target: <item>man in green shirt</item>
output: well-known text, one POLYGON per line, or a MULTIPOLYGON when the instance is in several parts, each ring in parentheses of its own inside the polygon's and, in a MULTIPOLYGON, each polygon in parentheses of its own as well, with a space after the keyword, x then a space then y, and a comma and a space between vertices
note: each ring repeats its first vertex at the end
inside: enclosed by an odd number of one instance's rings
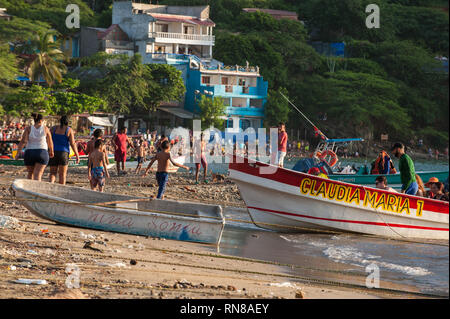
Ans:
POLYGON ((405 152, 405 146, 401 143, 395 143, 392 149, 393 153, 395 157, 399 158, 399 167, 402 186, 401 192, 411 195, 416 195, 418 189, 418 185, 416 181, 414 164, 412 160, 405 152))

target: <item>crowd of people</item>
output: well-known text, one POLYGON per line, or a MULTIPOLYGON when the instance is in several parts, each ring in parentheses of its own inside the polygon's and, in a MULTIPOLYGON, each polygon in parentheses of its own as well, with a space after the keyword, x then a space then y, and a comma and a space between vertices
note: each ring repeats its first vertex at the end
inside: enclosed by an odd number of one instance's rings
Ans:
MULTIPOLYGON (((104 138, 102 129, 96 129, 89 141, 75 141, 75 133, 69 126, 68 116, 61 116, 59 125, 51 127, 46 126, 43 116, 37 113, 33 116, 34 124, 27 126, 20 122, 14 123, 8 123, 6 132, 3 128, 1 138, 16 138, 20 133, 20 140, 15 157, 23 156, 29 179, 41 180, 45 167, 50 166, 49 182, 54 183, 58 176, 58 183, 65 185, 70 157, 72 148, 77 164, 80 160, 80 155, 88 155, 88 177, 92 189, 104 190, 105 178, 111 177, 108 170, 108 156, 113 154, 116 164, 117 176, 126 175, 125 164, 128 159, 133 157, 138 161, 134 174, 139 175, 145 162, 149 159, 149 163, 143 175, 147 175, 153 164, 157 162, 156 177, 159 187, 157 198, 163 198, 168 178, 168 170, 169 164, 190 170, 189 168, 174 161, 175 157, 182 154, 182 149, 176 146, 184 145, 182 137, 178 137, 171 140, 165 135, 158 135, 156 131, 148 131, 142 135, 131 137, 127 135, 127 127, 122 127, 110 138, 104 138), (25 147, 24 154, 20 151, 25 147), (173 148, 177 154, 172 152, 173 148)), ((448 201, 448 184, 443 183, 434 177, 424 184, 419 175, 416 174, 413 161, 409 155, 405 153, 405 146, 397 142, 392 149, 392 154, 399 159, 399 169, 402 186, 401 193, 448 201)), ((203 167, 203 182, 208 184, 207 175, 208 164, 205 155, 225 155, 224 145, 219 142, 207 149, 208 144, 202 132, 199 138, 194 138, 191 131, 190 139, 191 155, 193 155, 195 166, 195 184, 199 183, 200 172, 203 167)), ((284 160, 288 152, 309 152, 309 143, 301 141, 289 142, 284 122, 278 124, 278 151, 271 154, 274 158, 272 162, 280 167, 284 167, 284 160)), ((370 174, 377 175, 375 182, 377 188, 394 191, 388 184, 388 175, 398 173, 387 151, 381 150, 378 157, 372 164, 370 174)), ((234 143, 233 149, 235 155, 249 156, 249 146, 247 141, 243 143, 234 143)), ((317 167, 313 167, 307 173, 328 179, 327 172, 317 167)))
POLYGON ((24 122, 20 121, 14 122, 16 121, 10 121, 6 123, 5 123, 1 126, 0 127, 0 141, 15 141, 20 140, 23 134, 25 127, 26 126, 24 122))

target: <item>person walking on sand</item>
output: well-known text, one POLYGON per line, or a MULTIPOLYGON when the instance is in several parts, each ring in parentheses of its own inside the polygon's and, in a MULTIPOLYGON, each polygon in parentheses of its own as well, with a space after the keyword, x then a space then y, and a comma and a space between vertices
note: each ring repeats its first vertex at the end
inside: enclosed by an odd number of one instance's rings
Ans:
POLYGON ((169 141, 165 141, 161 143, 161 151, 156 154, 151 160, 143 175, 143 177, 147 176, 148 172, 155 161, 159 162, 158 163, 156 175, 157 182, 159 187, 157 197, 159 199, 164 199, 164 194, 169 175, 168 171, 169 167, 169 161, 172 165, 189 170, 188 167, 177 163, 172 160, 170 152, 170 145, 169 141))
POLYGON ((105 175, 108 179, 110 176, 107 167, 104 151, 104 143, 101 139, 95 140, 94 149, 89 155, 88 164, 88 178, 90 182, 91 187, 92 191, 98 189, 102 193, 104 188, 105 182, 105 175))
POLYGON ((208 183, 207 179, 206 178, 207 174, 207 170, 208 164, 206 160, 205 154, 206 144, 203 133, 201 133, 200 138, 194 145, 194 160, 196 168, 196 171, 195 176, 196 180, 195 184, 199 184, 199 177, 200 165, 202 165, 204 172, 203 176, 205 181, 203 182, 208 183))
POLYGON ((145 161, 146 151, 146 146, 144 142, 144 140, 142 137, 138 140, 136 148, 137 157, 137 161, 138 163, 135 172, 136 175, 140 173, 142 166, 142 165, 145 161))
POLYGON ((399 166, 400 174, 402 185, 401 192, 407 194, 412 195, 416 195, 418 189, 418 185, 416 181, 414 164, 412 160, 405 152, 405 146, 401 143, 395 143, 392 149, 395 157, 399 158, 399 166))
POLYGON ((15 159, 19 157, 20 150, 25 146, 24 163, 28 172, 28 179, 31 179, 41 181, 43 173, 49 161, 49 159, 54 157, 54 153, 52 137, 49 129, 44 124, 43 116, 40 114, 33 114, 34 124, 26 128, 19 143, 17 153, 15 159))
POLYGON ((59 177, 59 184, 65 185, 66 181, 67 173, 69 162, 70 146, 73 149, 76 157, 76 163, 78 164, 80 160, 78 151, 75 142, 74 133, 72 129, 68 126, 69 124, 68 117, 64 115, 60 119, 60 126, 54 126, 51 130, 54 147, 54 157, 49 160, 50 172, 49 179, 50 183, 55 183, 57 173, 59 177))
POLYGON ((287 146, 288 136, 285 129, 285 124, 281 121, 278 126, 278 157, 277 162, 279 167, 283 167, 284 165, 284 159, 286 155, 287 151, 287 146))
POLYGON ((112 139, 115 150, 115 158, 117 171, 117 175, 120 176, 121 172, 120 169, 120 165, 122 169, 122 174, 126 174, 125 169, 125 165, 127 153, 127 146, 129 145, 134 148, 132 141, 127 135, 127 127, 123 127, 119 129, 119 132, 114 135, 112 139))

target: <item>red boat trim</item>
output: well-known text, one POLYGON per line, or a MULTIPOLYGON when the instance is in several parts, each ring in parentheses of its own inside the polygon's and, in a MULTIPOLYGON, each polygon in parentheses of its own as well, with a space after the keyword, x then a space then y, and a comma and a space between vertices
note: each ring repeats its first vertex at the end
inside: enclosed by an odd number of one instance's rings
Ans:
POLYGON ((279 211, 248 206, 249 209, 254 209, 274 213, 293 216, 305 218, 315 219, 322 220, 337 222, 364 224, 378 226, 390 227, 407 228, 422 229, 427 230, 446 231, 450 230, 447 228, 439 228, 420 226, 416 226, 400 224, 384 223, 372 222, 362 221, 348 220, 334 219, 324 218, 298 214, 279 211))

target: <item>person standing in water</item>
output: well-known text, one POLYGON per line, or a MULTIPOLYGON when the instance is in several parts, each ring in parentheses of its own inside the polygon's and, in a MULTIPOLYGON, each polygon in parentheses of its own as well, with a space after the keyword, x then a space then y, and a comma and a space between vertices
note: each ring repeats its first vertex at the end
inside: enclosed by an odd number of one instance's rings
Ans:
POLYGON ((16 155, 16 160, 19 156, 20 151, 25 145, 24 163, 27 168, 28 174, 28 179, 31 179, 41 181, 43 173, 49 161, 49 159, 54 157, 54 153, 52 137, 49 129, 44 124, 43 116, 40 114, 33 114, 34 124, 26 128, 22 136, 22 138, 18 146, 18 151, 16 155))
POLYGON ((67 173, 69 162, 70 146, 74 150, 76 158, 76 163, 78 164, 80 160, 79 155, 77 148, 75 144, 74 132, 69 126, 68 117, 64 115, 60 119, 60 125, 56 126, 51 129, 53 143, 54 145, 54 157, 49 160, 50 171, 49 182, 54 183, 56 179, 57 173, 59 177, 59 184, 65 185, 66 181, 67 173))

